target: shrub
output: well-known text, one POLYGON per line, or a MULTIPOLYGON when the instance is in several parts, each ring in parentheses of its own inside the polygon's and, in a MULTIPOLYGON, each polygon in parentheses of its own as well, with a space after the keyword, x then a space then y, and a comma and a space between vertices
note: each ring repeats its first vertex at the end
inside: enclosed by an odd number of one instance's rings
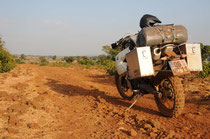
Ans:
POLYGON ((121 51, 119 50, 113 49, 109 46, 106 45, 105 47, 104 45, 102 50, 105 52, 106 52, 107 55, 102 55, 98 57, 98 59, 97 64, 98 64, 100 68, 104 69, 109 75, 114 75, 116 71, 115 66, 115 59, 116 55, 121 51))
POLYGON ((198 76, 203 77, 201 78, 205 78, 210 76, 210 65, 209 61, 206 60, 210 57, 210 45, 205 45, 201 43, 201 51, 202 57, 203 71, 198 74, 198 76))
POLYGON ((201 51, 202 57, 202 61, 206 61, 208 57, 209 59, 210 56, 210 45, 205 45, 201 43, 201 51))
POLYGON ((49 64, 51 65, 49 66, 62 67, 70 67, 70 65, 68 63, 64 62, 54 62, 49 64))
POLYGON ((38 65, 42 66, 45 66, 49 64, 49 63, 46 58, 47 57, 42 56, 38 58, 40 59, 40 64, 38 65))
POLYGON ((46 62, 42 62, 38 65, 42 66, 46 66, 50 63, 46 62))
POLYGON ((72 63, 74 61, 74 57, 68 56, 70 57, 65 57, 62 59, 68 63, 72 63))
POLYGON ((25 64, 25 62, 20 59, 15 59, 16 63, 19 64, 25 64))
POLYGON ((199 77, 205 78, 210 76, 210 63, 206 62, 203 62, 203 71, 199 73, 198 74, 199 77))
POLYGON ((23 54, 21 54, 20 58, 21 60, 25 60, 25 55, 23 54))
POLYGON ((104 63, 104 67, 103 70, 104 68, 109 75, 114 75, 115 71, 116 73, 115 65, 115 61, 111 60, 106 60, 104 61, 105 65, 104 63))
POLYGON ((94 65, 96 65, 96 62, 88 57, 87 56, 83 56, 78 62, 79 64, 91 66, 94 65))
POLYGON ((52 59, 55 60, 56 60, 56 55, 52 56, 52 59))
POLYGON ((16 66, 16 63, 13 55, 12 55, 7 51, 3 48, 3 44, 4 44, 2 40, 1 39, 0 37, 0 71, 1 73, 10 71, 11 70, 16 66))

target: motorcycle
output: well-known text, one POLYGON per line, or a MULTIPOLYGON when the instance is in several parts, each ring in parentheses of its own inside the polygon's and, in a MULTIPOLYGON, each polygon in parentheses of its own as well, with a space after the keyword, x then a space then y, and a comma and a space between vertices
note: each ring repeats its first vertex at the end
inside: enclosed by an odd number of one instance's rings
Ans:
POLYGON ((162 115, 169 117, 175 117, 179 116, 182 112, 184 108, 185 102, 185 97, 183 81, 183 76, 191 72, 196 71, 202 71, 202 64, 201 59, 200 44, 187 44, 188 35, 185 27, 180 25, 175 25, 171 24, 167 25, 158 25, 162 22, 156 17, 151 15, 144 15, 141 19, 140 23, 141 31, 136 34, 125 37, 116 42, 111 45, 113 49, 119 49, 121 50, 115 58, 116 64, 116 73, 115 78, 116 86, 120 95, 127 100, 131 100, 135 97, 137 98, 135 100, 127 110, 129 110, 143 95, 148 94, 153 94, 158 108, 162 115))

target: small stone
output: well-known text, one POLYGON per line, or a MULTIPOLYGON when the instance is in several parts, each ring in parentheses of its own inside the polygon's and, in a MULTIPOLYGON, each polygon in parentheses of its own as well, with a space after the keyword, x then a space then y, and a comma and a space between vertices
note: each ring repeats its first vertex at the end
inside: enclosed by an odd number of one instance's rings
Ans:
POLYGON ((152 129, 152 126, 151 125, 146 123, 145 125, 144 123, 144 128, 147 129, 152 129))
POLYGON ((118 115, 123 115, 123 111, 118 111, 118 115))
POLYGON ((195 113, 198 115, 202 115, 202 113, 200 112, 195 113))
POLYGON ((150 137, 154 138, 158 135, 152 132, 148 135, 150 135, 150 137))
POLYGON ((105 99, 100 97, 99 95, 98 98, 99 102, 104 103, 106 103, 106 100, 105 99))
POLYGON ((146 132, 144 128, 140 128, 139 130, 141 133, 145 133, 146 132))
POLYGON ((112 112, 114 113, 118 113, 118 109, 115 107, 114 107, 112 112))
POLYGON ((189 130, 189 127, 183 127, 182 129, 186 131, 187 130, 189 130))
POLYGON ((175 134, 174 137, 176 139, 180 139, 182 137, 178 134, 175 134))
POLYGON ((124 114, 124 121, 130 121, 129 118, 130 117, 126 114, 124 114))
POLYGON ((199 134, 197 134, 197 137, 200 138, 202 136, 199 134))
POLYGON ((121 119, 118 123, 118 125, 123 125, 124 123, 121 119))
POLYGON ((194 119, 194 115, 191 113, 189 113, 185 116, 190 119, 194 119))
POLYGON ((131 128, 130 135, 134 137, 135 136, 137 136, 137 132, 133 129, 132 130, 131 128))
POLYGON ((158 132, 157 128, 152 128, 152 131, 156 133, 157 132, 158 132))
POLYGON ((8 96, 7 92, 5 91, 0 91, 0 97, 4 97, 8 96))
POLYGON ((27 126, 28 128, 35 129, 39 128, 39 125, 36 123, 28 123, 27 126))
POLYGON ((116 131, 112 134, 116 135, 120 135, 120 133, 116 131))
POLYGON ((97 121, 97 125, 101 125, 103 124, 99 121, 98 123, 97 121))
POLYGON ((141 115, 137 115, 136 118, 136 120, 140 121, 144 119, 145 118, 141 115))
POLYGON ((18 132, 18 130, 13 128, 8 128, 5 130, 7 130, 9 134, 17 134, 18 132))
POLYGON ((31 103, 31 104, 34 109, 41 109, 41 105, 36 101, 34 99, 31 103))
POLYGON ((118 130, 125 131, 127 130, 123 127, 119 127, 118 130))
POLYGON ((18 75, 14 73, 12 73, 12 77, 18 77, 18 75))
POLYGON ((152 119, 148 120, 147 123, 151 124, 153 127, 160 128, 161 123, 160 125, 159 121, 156 121, 152 119))
POLYGON ((171 130, 170 130, 167 136, 167 138, 171 138, 176 134, 175 131, 171 130))
POLYGON ((10 115, 8 118, 8 124, 13 125, 17 126, 15 125, 19 124, 19 118, 18 120, 17 116, 13 115, 10 115))

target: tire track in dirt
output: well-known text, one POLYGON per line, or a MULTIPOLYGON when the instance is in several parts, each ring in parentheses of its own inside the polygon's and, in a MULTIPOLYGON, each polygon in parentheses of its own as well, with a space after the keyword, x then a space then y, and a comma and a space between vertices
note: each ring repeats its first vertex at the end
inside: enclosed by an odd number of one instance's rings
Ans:
POLYGON ((201 138, 209 138, 209 133, 210 129, 209 124, 210 109, 209 108, 209 96, 205 94, 209 92, 209 85, 208 81, 193 81, 188 82, 189 86, 189 92, 185 109, 183 114, 177 118, 166 118, 160 115, 156 106, 154 99, 151 95, 145 96, 130 110, 127 112, 124 111, 131 103, 120 98, 115 86, 113 77, 107 76, 103 71, 92 69, 67 68, 61 67, 45 67, 25 64, 19 66, 9 73, 0 74, 0 138, 8 138, 70 138, 145 138, 201 138))

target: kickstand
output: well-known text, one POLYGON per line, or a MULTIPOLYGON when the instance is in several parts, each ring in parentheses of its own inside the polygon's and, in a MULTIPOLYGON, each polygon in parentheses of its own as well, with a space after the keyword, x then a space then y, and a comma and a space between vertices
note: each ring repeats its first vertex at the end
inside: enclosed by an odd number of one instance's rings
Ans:
POLYGON ((127 111, 132 108, 135 104, 140 98, 140 97, 144 95, 141 93, 139 94, 138 95, 135 100, 130 106, 130 107, 125 110, 126 111, 127 111))

